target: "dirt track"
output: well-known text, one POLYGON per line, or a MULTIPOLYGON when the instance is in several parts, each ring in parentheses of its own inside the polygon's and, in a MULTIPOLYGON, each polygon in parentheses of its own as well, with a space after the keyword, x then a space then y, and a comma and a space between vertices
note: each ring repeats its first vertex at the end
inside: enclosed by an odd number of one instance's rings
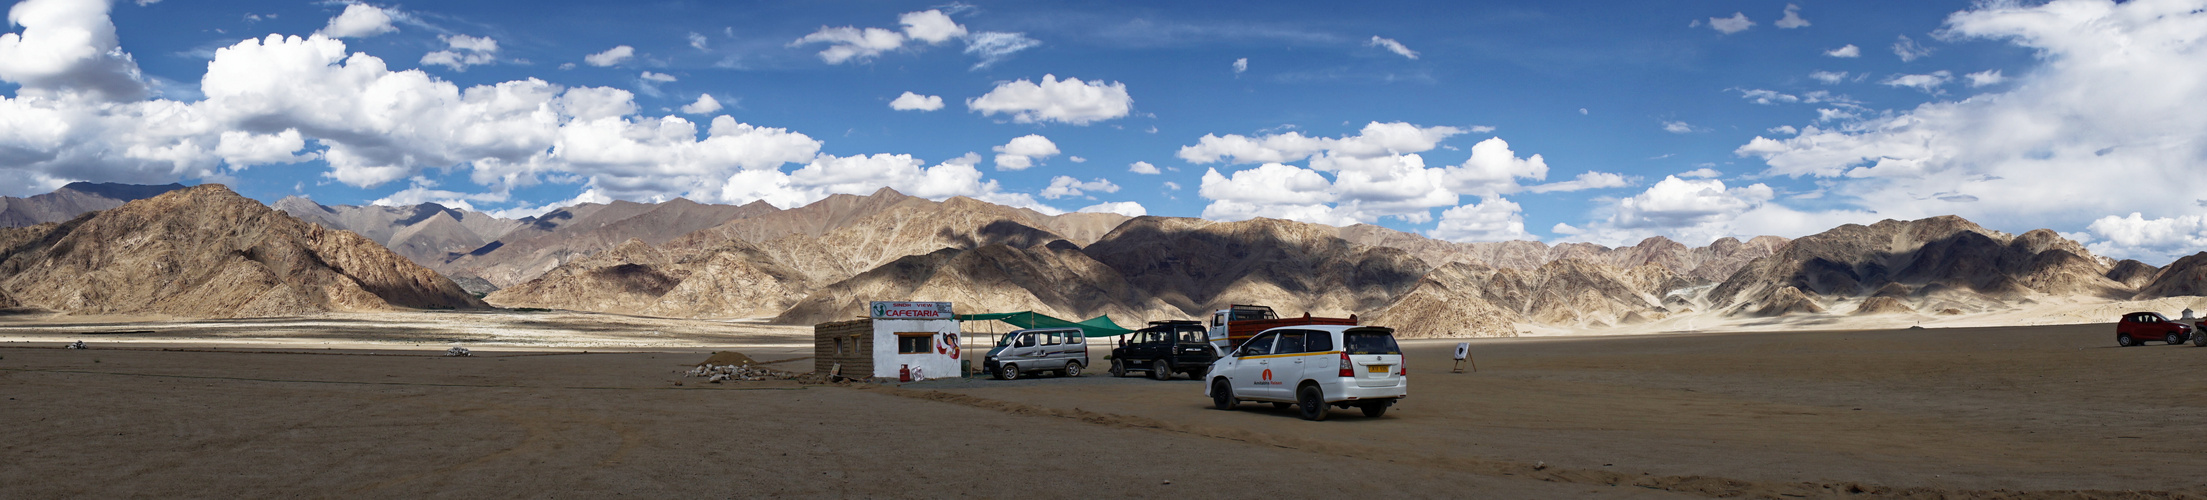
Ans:
MULTIPOLYGON (((0 343, 1 453, 0 480, 14 497, 145 495, 607 496, 611 494, 998 497, 1075 492, 1120 496, 1352 493, 1510 497, 1654 496, 1658 497, 1907 495, 1925 497, 2201 497, 2207 434, 2197 429, 2207 415, 2207 348, 2159 346, 2115 348, 2103 326, 1687 335, 1474 341, 1479 373, 1448 374, 1450 342, 1411 342, 1412 398, 1380 420, 1341 410, 1328 422, 1306 422, 1253 403, 1234 413, 1206 409, 1198 384, 1091 375, 1074 379, 935 381, 892 387, 799 386, 784 382, 707 384, 674 373, 705 357, 699 352, 524 354, 492 351, 475 358, 443 358, 424 347, 366 356, 158 350, 161 344, 93 344, 93 351, 57 350, 58 342, 0 343)), ((732 347, 764 360, 804 356, 789 347, 732 347)))

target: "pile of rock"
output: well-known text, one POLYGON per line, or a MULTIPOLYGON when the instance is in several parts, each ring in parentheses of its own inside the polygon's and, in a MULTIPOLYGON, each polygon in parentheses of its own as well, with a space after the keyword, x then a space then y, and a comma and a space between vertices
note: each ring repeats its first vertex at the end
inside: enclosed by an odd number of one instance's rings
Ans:
POLYGON ((746 363, 724 365, 702 364, 684 374, 688 377, 708 377, 708 382, 715 383, 731 380, 744 381, 789 380, 798 378, 800 374, 766 368, 746 363))

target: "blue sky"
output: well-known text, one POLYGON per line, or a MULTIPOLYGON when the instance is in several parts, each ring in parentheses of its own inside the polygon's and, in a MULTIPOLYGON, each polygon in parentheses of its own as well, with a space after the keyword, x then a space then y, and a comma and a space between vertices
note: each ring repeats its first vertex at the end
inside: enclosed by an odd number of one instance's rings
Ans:
POLYGON ((690 199, 799 205, 829 194, 889 188, 932 198, 962 195, 1047 211, 1100 210, 1234 220, 1262 215, 1333 224, 1370 223, 1457 241, 1528 239, 1626 244, 1657 234, 1698 246, 1720 236, 1805 235, 1840 224, 1957 213, 2006 232, 2052 227, 2107 255, 2163 261, 2207 245, 2207 201, 2172 182, 2136 188, 2134 178, 2182 178, 2207 159, 2207 123, 2188 110, 2207 103, 2207 21, 2200 0, 2008 2, 1822 1, 1317 3, 527 2, 350 3, 33 0, 15 5, 0 57, 0 195, 36 194, 70 181, 225 183, 265 202, 300 193, 330 205, 434 201, 518 217, 576 201, 690 199))

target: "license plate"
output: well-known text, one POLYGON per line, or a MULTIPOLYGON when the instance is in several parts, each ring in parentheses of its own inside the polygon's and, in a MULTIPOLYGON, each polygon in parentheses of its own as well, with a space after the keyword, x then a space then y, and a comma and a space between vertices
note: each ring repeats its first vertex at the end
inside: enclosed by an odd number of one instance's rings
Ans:
POLYGON ((1368 373, 1372 373, 1376 374, 1383 373, 1388 373, 1391 371, 1392 365, 1368 365, 1368 373))

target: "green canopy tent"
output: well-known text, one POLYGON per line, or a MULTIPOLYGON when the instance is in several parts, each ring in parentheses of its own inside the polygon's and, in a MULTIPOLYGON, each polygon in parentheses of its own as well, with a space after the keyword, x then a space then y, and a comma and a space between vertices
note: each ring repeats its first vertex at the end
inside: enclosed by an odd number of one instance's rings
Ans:
POLYGON ((957 315, 956 319, 962 321, 976 321, 995 320, 1023 328, 1050 328, 1069 327, 1082 329, 1085 337, 1106 337, 1130 334, 1133 330, 1120 327, 1106 315, 1102 315, 1077 322, 1068 321, 1029 311, 1022 312, 974 314, 957 315))

